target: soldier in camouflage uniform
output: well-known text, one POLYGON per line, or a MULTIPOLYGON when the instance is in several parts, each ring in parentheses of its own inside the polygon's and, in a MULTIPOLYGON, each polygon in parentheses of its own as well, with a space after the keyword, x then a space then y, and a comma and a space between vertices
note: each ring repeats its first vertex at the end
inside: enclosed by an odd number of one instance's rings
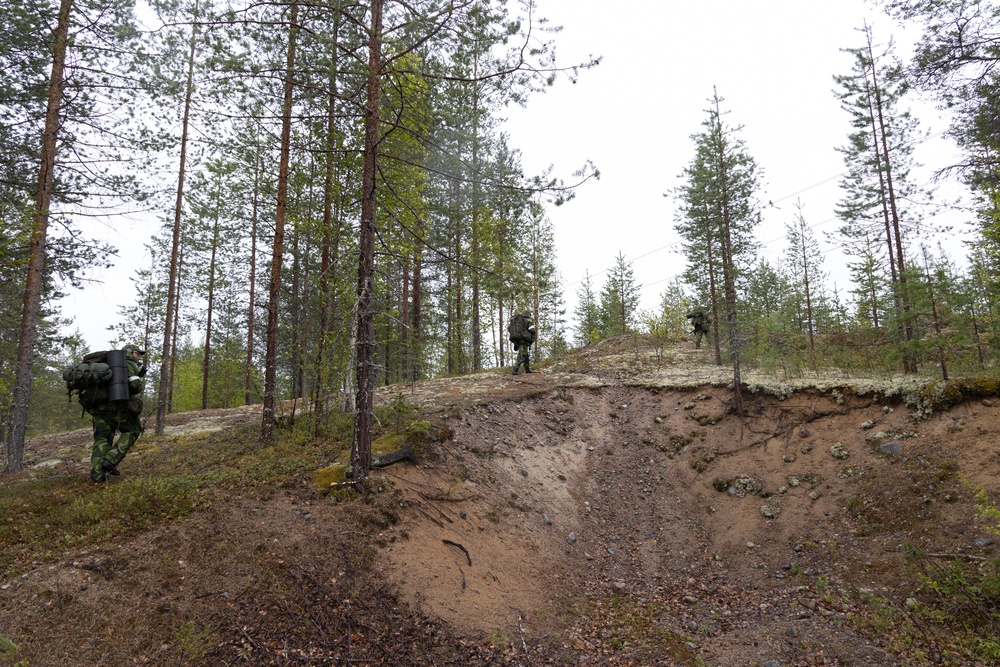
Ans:
POLYGON ((513 344, 517 352, 516 362, 512 372, 515 375, 519 374, 519 368, 523 365, 525 373, 531 374, 530 365, 530 348, 535 338, 535 327, 528 311, 525 311, 519 314, 524 320, 525 329, 530 333, 531 342, 517 342, 513 344))
POLYGON ((695 338, 695 347, 700 349, 703 336, 709 335, 710 331, 711 318, 703 308, 698 308, 692 312, 687 314, 686 317, 691 320, 693 327, 693 334, 695 338))
POLYGON ((142 357, 146 353, 137 346, 129 345, 124 348, 128 377, 129 401, 109 401, 93 407, 90 411, 94 430, 94 441, 91 460, 92 465, 91 476, 94 482, 103 482, 107 480, 108 475, 119 475, 118 466, 138 439, 143 429, 140 419, 143 406, 141 395, 144 387, 145 366, 142 357), (113 442, 116 432, 120 433, 117 442, 113 442))

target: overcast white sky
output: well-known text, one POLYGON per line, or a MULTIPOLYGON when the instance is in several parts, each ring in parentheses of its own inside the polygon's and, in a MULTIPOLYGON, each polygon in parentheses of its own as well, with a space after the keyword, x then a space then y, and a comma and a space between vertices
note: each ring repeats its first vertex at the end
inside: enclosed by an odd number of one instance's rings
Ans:
MULTIPOLYGON (((758 232, 763 254, 774 264, 784 250, 784 224, 792 219, 795 199, 802 198, 805 216, 827 254, 826 270, 843 294, 848 280, 843 258, 825 238, 839 226, 833 218, 843 160, 835 148, 845 143, 850 121, 833 94, 832 75, 849 72, 852 60, 839 49, 861 45, 859 29, 867 19, 880 43, 896 35, 899 55, 905 57, 914 34, 907 35, 868 0, 634 0, 608 4, 605 0, 538 0, 540 14, 564 29, 556 36, 558 63, 568 65, 600 54, 604 61, 573 84, 563 78, 554 87, 507 114, 511 144, 522 149, 524 167, 530 175, 551 165, 566 178, 589 158, 601 170, 601 179, 581 187, 575 200, 550 210, 568 308, 572 314, 580 279, 589 271, 598 290, 619 251, 625 255, 643 289, 641 308, 655 308, 668 281, 685 267, 673 228, 675 201, 664 195, 680 184, 678 177, 693 155, 692 133, 699 132, 714 85, 723 99, 729 124, 744 126, 741 136, 763 172, 761 201, 773 201, 758 232)), ((109 345, 105 328, 120 304, 134 298, 129 271, 148 265, 143 246, 155 226, 151 223, 110 232, 110 239, 130 239, 117 268, 98 276, 103 282, 69 296, 62 304, 92 348, 109 345)), ((924 163, 923 178, 954 160, 958 150, 939 137, 920 145, 916 158, 924 163)), ((935 135, 947 127, 931 103, 913 104, 926 129, 935 135)), ((965 258, 960 241, 965 233, 961 225, 947 242, 959 261, 965 258)), ((940 192, 953 197, 963 190, 945 183, 940 192)), ((960 226, 964 217, 952 213, 946 220, 960 226)))
MULTIPOLYGON (((601 180, 581 187, 575 200, 551 211, 568 308, 572 314, 580 281, 588 269, 598 290, 620 251, 631 262, 637 282, 644 286, 641 308, 656 308, 666 283, 685 268, 674 227, 675 200, 662 196, 682 183, 678 177, 694 155, 690 135, 700 131, 714 86, 724 101, 728 124, 744 127, 741 136, 763 172, 761 202, 773 201, 775 208, 767 208, 758 234, 764 256, 774 264, 785 248, 784 224, 792 220, 796 198, 802 198, 805 216, 827 254, 826 270, 843 294, 848 280, 843 257, 824 237, 838 228, 833 208, 840 195, 837 181, 846 168, 836 147, 846 144, 850 120, 833 94, 833 75, 849 73, 852 59, 840 49, 863 44, 859 29, 867 19, 877 42, 887 43, 895 33, 898 55, 906 58, 917 31, 906 34, 872 3, 865 0, 808 1, 804 0, 674 0, 609 3, 599 0, 538 0, 542 14, 564 29, 557 37, 557 59, 564 65, 585 60, 589 54, 604 56, 598 68, 582 73, 576 85, 563 80, 522 108, 508 112, 511 144, 522 148, 525 170, 536 173, 550 164, 567 176, 588 158, 601 170, 601 180)), ((955 158, 958 149, 940 136, 918 147, 917 159, 925 164, 921 181, 955 158)), ((947 127, 932 103, 913 104, 924 129, 936 134, 947 127)), ((939 193, 956 197, 962 188, 944 184, 939 193)), ((964 254, 954 235, 948 244, 964 254)), ((952 213, 947 220, 956 224, 965 219, 952 213)))

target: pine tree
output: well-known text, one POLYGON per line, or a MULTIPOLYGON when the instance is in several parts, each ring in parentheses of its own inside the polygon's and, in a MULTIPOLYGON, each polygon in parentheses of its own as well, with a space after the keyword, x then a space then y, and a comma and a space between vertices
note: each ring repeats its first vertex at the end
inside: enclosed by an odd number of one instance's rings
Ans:
POLYGON ((601 338, 601 324, 600 311, 593 285, 593 279, 587 271, 576 292, 577 300, 577 305, 574 311, 574 317, 576 321, 574 342, 579 346, 586 346, 598 342, 601 338))
MULTIPOLYGON (((833 77, 839 88, 838 96, 854 127, 847 146, 841 148, 848 171, 840 183, 845 195, 838 205, 838 215, 844 223, 840 231, 853 255, 863 260, 849 263, 856 283, 873 282, 861 272, 883 266, 888 270, 888 279, 904 372, 916 372, 915 362, 906 351, 914 336, 907 286, 906 237, 919 223, 902 205, 918 193, 909 179, 917 128, 916 121, 908 111, 900 108, 909 86, 902 76, 901 64, 892 57, 892 46, 876 57, 871 28, 866 25, 863 29, 865 44, 858 48, 844 50, 855 58, 852 73, 833 77), (868 245, 880 236, 882 240, 881 247, 868 245)), ((870 302, 874 307, 879 301, 874 298, 870 302)))
MULTIPOLYGON (((26 48, 27 39, 35 38, 34 45, 27 46, 45 54, 50 65, 47 82, 24 80, 22 87, 46 90, 41 113, 29 107, 42 99, 30 91, 22 98, 29 120, 25 131, 41 134, 40 149, 35 155, 36 175, 26 264, 18 339, 10 394, 0 405, 0 422, 8 472, 21 471, 34 357, 42 315, 50 223, 53 210, 61 203, 79 198, 77 193, 86 191, 119 198, 132 186, 132 179, 112 173, 111 164, 119 159, 118 145, 123 131, 113 143, 100 135, 121 120, 114 104, 131 91, 123 87, 121 75, 110 74, 106 65, 127 54, 136 34, 132 24, 132 6, 128 0, 95 3, 88 0, 60 0, 57 8, 45 3, 37 8, 42 21, 17 21, 12 27, 15 33, 30 26, 37 32, 30 37, 21 36, 16 45, 26 48), (57 149, 63 147, 63 157, 57 160, 57 149)), ((41 75, 39 57, 31 57, 25 74, 41 75)), ((28 180, 26 173, 12 182, 26 184, 28 180)))
POLYGON ((600 320, 600 330, 603 338, 622 335, 635 330, 637 323, 638 307, 642 286, 636 283, 630 261, 626 262, 624 255, 620 252, 616 257, 615 264, 608 272, 608 276, 600 292, 598 309, 600 320))
POLYGON ((797 302, 798 321, 804 324, 809 337, 809 348, 812 352, 815 348, 816 313, 814 309, 816 294, 821 290, 825 276, 821 270, 822 256, 818 242, 806 222, 803 212, 804 206, 800 199, 795 203, 796 213, 794 221, 786 224, 786 239, 789 247, 785 259, 794 297, 797 302))
POLYGON ((716 92, 711 99, 702 132, 691 137, 695 143, 695 156, 684 174, 688 182, 679 188, 676 193, 681 204, 676 229, 683 239, 688 262, 685 278, 705 293, 703 273, 708 273, 707 293, 715 326, 716 363, 721 364, 719 333, 719 311, 724 309, 729 343, 729 353, 734 372, 734 393, 737 413, 742 414, 740 367, 739 290, 745 282, 756 248, 753 231, 761 219, 756 197, 759 186, 757 165, 738 136, 740 127, 730 127, 723 122, 722 100, 716 92))

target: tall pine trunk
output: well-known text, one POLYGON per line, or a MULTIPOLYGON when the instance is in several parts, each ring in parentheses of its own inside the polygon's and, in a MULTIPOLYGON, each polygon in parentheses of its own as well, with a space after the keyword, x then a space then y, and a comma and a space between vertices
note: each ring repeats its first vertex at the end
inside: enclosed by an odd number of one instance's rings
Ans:
MULTIPOLYGON (((216 207, 210 259, 205 339, 203 361, 201 410, 206 410, 208 406, 208 394, 211 351, 211 342, 215 296, 215 278, 219 233, 221 198, 221 193, 217 189, 216 198, 216 207)), ((221 176, 219 186, 221 190, 221 176)))
POLYGON ((64 76, 72 0, 61 0, 54 39, 53 60, 49 85, 38 182, 35 198, 31 237, 29 243, 29 259, 24 293, 11 406, 9 414, 10 423, 6 434, 6 471, 12 473, 21 471, 23 467, 23 455, 30 395, 32 366, 40 315, 46 255, 46 243, 52 195, 60 112, 65 81, 64 76))
POLYGON ((297 27, 298 4, 293 1, 290 11, 290 21, 282 112, 282 123, 274 236, 269 288, 268 315, 266 334, 265 374, 260 445, 267 446, 274 445, 276 393, 277 339, 278 316, 285 224, 287 211, 293 82, 297 27))
MULTIPOLYGON (((904 372, 913 373, 917 372, 916 363, 912 351, 907 343, 911 342, 914 336, 910 312, 910 308, 905 271, 904 254, 902 247, 899 217, 892 179, 892 163, 890 157, 886 127, 871 40, 871 33, 868 31, 868 47, 878 126, 875 140, 877 152, 881 147, 881 156, 884 161, 885 185, 888 201, 891 224, 891 241, 889 247, 890 261, 892 261, 893 244, 895 248, 895 263, 898 270, 898 280, 895 291, 902 305, 905 342, 906 348, 903 355, 904 372)), ((877 120, 873 116, 873 124, 877 120)))
POLYGON ((367 94, 365 109, 365 122, 362 179, 362 201, 359 244, 359 263, 357 287, 357 354, 356 367, 357 385, 354 439, 351 458, 354 478, 361 492, 366 488, 364 484, 370 469, 375 370, 374 291, 374 244, 375 234, 377 154, 379 146, 379 124, 381 108, 381 49, 383 0, 371 0, 370 7, 371 21, 368 46, 367 94))
POLYGON ((157 435, 164 435, 165 417, 167 410, 168 394, 172 393, 173 359, 172 344, 174 353, 177 347, 173 343, 177 321, 171 318, 176 308, 175 301, 178 283, 180 236, 186 166, 186 160, 190 115, 193 92, 193 77, 198 29, 198 3, 196 2, 194 10, 188 56, 178 173, 178 181, 173 220, 165 323, 157 397, 157 406, 155 431, 157 435))
POLYGON ((327 366, 332 364, 332 327, 336 306, 335 273, 338 262, 339 226, 339 216, 334 220, 334 201, 335 149, 337 141, 336 111, 340 14, 339 10, 334 17, 333 39, 331 46, 332 61, 329 76, 329 87, 327 105, 326 148, 323 199, 321 262, 319 279, 320 319, 315 373, 316 381, 314 393, 315 397, 313 409, 314 433, 318 438, 324 420, 327 403, 327 395, 330 391, 327 366), (332 228, 337 224, 337 234, 332 228))
POLYGON ((252 201, 251 224, 251 248, 249 272, 249 299, 247 315, 247 329, 246 354, 244 372, 244 403, 249 406, 252 402, 253 355, 254 349, 255 310, 257 248, 257 240, 259 215, 260 173, 261 169, 259 155, 255 150, 254 157, 254 179, 252 201))

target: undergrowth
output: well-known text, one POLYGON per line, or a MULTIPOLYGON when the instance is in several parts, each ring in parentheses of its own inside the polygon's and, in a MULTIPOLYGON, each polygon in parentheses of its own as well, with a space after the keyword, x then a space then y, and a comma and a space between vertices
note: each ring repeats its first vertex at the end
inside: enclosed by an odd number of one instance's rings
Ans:
POLYGON ((84 475, 45 477, 0 488, 0 574, 12 575, 40 562, 56 559, 69 549, 83 549, 111 539, 125 539, 167 522, 181 519, 227 495, 265 490, 290 484, 300 471, 315 468, 323 456, 321 446, 304 446, 294 438, 284 437, 272 448, 257 447, 257 427, 244 427, 230 430, 168 438, 144 437, 122 467, 124 475, 105 484, 95 485, 84 475))
MULTIPOLYGON (((123 475, 105 484, 93 484, 86 475, 45 477, 0 487, 0 575, 12 575, 43 562, 63 557, 69 549, 85 549, 110 539, 123 540, 165 523, 176 521, 231 495, 258 494, 265 497, 278 488, 298 485, 310 479, 313 472, 343 456, 350 446, 353 420, 349 414, 337 413, 326 416, 322 438, 315 438, 315 425, 308 417, 291 420, 277 431, 277 443, 271 447, 259 447, 259 424, 249 424, 224 430, 169 437, 144 436, 122 466, 123 475)), ((399 399, 377 409, 375 436, 397 433, 411 443, 421 443, 447 436, 445 429, 420 420, 418 411, 399 399)))
MULTIPOLYGON (((983 559, 963 558, 957 555, 949 560, 941 560, 940 554, 929 554, 912 543, 904 543, 904 550, 919 590, 901 604, 863 591, 864 610, 853 620, 860 625, 892 639, 890 650, 915 655, 917 645, 934 648, 938 657, 934 662, 957 664, 951 660, 969 656, 995 664, 1000 658, 1000 558, 992 557, 983 559)), ((975 518, 991 521, 986 527, 990 532, 1000 535, 1000 512, 981 488, 974 488, 973 493, 977 500, 975 518)))

